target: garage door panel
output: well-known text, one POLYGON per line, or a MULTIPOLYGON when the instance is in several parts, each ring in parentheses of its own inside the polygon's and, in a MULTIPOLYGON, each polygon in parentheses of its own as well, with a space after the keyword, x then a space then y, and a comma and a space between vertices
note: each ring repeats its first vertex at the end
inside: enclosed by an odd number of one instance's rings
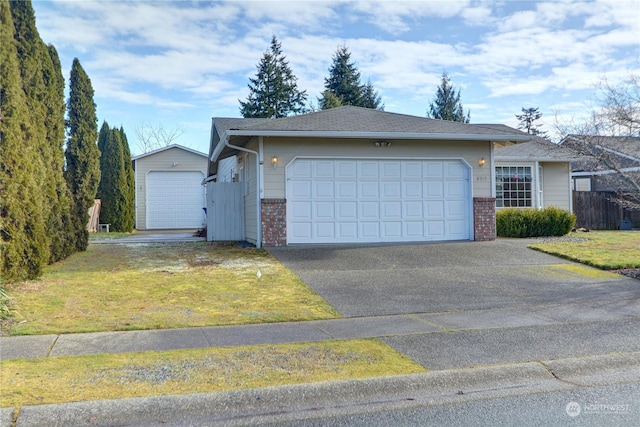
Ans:
POLYGON ((329 222, 327 223, 323 222, 314 222, 315 230, 314 235, 322 239, 329 239, 327 238, 333 239, 335 236, 334 229, 335 231, 335 222, 329 222))
POLYGON ((382 179, 396 179, 401 180, 401 161, 381 161, 380 163, 381 169, 382 179))
POLYGON ((344 240, 348 240, 357 239, 358 235, 358 223, 354 221, 355 222, 343 222, 338 225, 338 230, 339 236, 338 234, 339 239, 344 240))
POLYGON ((377 202, 370 202, 364 201, 359 203, 360 218, 366 220, 373 220, 371 219, 380 220, 380 203, 376 201, 377 202))
POLYGON ((333 221, 335 216, 335 207, 334 202, 316 202, 315 205, 315 212, 314 219, 319 220, 329 220, 333 221))
POLYGON ((205 188, 201 185, 204 175, 198 171, 183 171, 179 172, 159 171, 153 171, 148 173, 145 179, 146 189, 146 228, 154 229, 201 228, 205 222, 205 216, 203 208, 206 204, 205 195, 205 188))
POLYGON ((314 191, 313 192, 313 198, 318 199, 334 199, 334 194, 335 185, 333 181, 315 181, 313 184, 314 191))
POLYGON ((313 172, 311 176, 315 179, 322 178, 334 178, 334 161, 316 161, 312 163, 313 172))
POLYGON ((290 179, 299 179, 304 178, 311 179, 311 160, 302 160, 298 159, 291 165, 287 169, 287 173, 290 179))
POLYGON ((339 199, 349 199, 354 200, 357 196, 357 183, 354 181, 336 181, 336 197, 339 199))
POLYGON ((287 235, 289 243, 375 242, 454 240, 471 238, 471 193, 468 166, 457 160, 408 160, 297 159, 287 170, 287 235), (301 177, 297 179, 289 173, 290 169, 301 177), (297 167, 298 160, 306 162, 302 167, 297 167))
POLYGON ((444 166, 442 162, 438 161, 424 161, 423 164, 423 177, 425 178, 438 179, 442 179, 444 176, 444 166))
POLYGON ((422 168, 422 162, 416 161, 406 161, 402 163, 403 173, 401 178, 405 179, 416 180, 421 180, 423 175, 422 168))
POLYGON ((336 177, 339 179, 357 179, 357 161, 347 161, 341 160, 336 162, 336 177))
POLYGON ((403 191, 402 192, 402 198, 406 200, 407 199, 422 199, 423 190, 422 185, 423 187, 422 181, 403 181, 402 184, 403 191))
POLYGON ((372 240, 376 240, 380 238, 380 222, 361 222, 360 227, 361 231, 360 236, 365 239, 372 240))
POLYGON ((382 202, 382 220, 385 221, 393 219, 402 219, 402 203, 399 201, 391 201, 389 202, 382 202))
POLYGON ((424 184, 424 195, 425 199, 440 198, 444 197, 444 183, 440 181, 425 181, 424 184))
POLYGON ((379 199, 380 195, 380 182, 359 182, 359 192, 358 197, 364 199, 379 199))
POLYGON ((291 208, 289 209, 290 213, 289 213, 294 221, 312 221, 312 207, 313 205, 311 201, 302 201, 300 202, 293 202, 290 204, 291 208))
POLYGON ((346 202, 340 201, 336 203, 336 221, 349 221, 357 220, 358 215, 357 214, 357 202, 353 201, 346 202))
POLYGON ((359 161, 358 164, 358 179, 379 179, 379 165, 378 161, 359 161))

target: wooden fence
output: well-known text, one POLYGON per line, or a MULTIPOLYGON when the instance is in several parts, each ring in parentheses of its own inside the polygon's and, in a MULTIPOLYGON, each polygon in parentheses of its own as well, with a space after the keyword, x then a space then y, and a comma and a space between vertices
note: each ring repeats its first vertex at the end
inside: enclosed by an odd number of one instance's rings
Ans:
POLYGON ((599 192, 573 191, 573 210, 577 217, 576 227, 582 227, 590 229, 603 230, 614 230, 619 228, 623 213, 621 208, 611 200, 615 193, 613 192, 599 192))

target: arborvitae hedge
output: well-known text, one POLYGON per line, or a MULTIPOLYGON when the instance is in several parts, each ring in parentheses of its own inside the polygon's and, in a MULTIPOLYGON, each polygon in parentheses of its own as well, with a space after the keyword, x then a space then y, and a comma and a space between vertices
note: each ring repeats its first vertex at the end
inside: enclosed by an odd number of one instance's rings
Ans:
POLYGON ((37 133, 33 128, 31 118, 20 72, 20 62, 14 37, 15 31, 10 5, 7 0, 0 0, 0 70, 0 94, 2 118, 0 122, 0 233, 1 237, 0 258, 0 281, 15 281, 34 278, 41 274, 42 268, 49 260, 49 247, 45 235, 45 216, 43 209, 39 176, 43 167, 42 160, 38 146, 37 133))
POLYGON ((133 229, 134 216, 133 175, 131 164, 131 156, 126 137, 122 129, 110 128, 105 121, 101 128, 98 140, 98 146, 101 152, 100 162, 101 178, 97 196, 101 201, 100 221, 111 225, 110 230, 130 233, 133 229))
POLYGON ((515 237, 519 238, 528 237, 559 236, 563 236, 570 232, 575 225, 576 217, 568 211, 554 207, 550 207, 541 210, 533 209, 509 208, 499 210, 496 215, 496 223, 497 235, 503 237, 515 237))
POLYGON ((69 137, 65 154, 66 166, 65 177, 72 194, 72 210, 75 248, 79 251, 85 251, 88 245, 88 235, 87 224, 89 220, 88 210, 93 205, 100 179, 100 152, 96 144, 98 135, 97 125, 96 106, 93 100, 94 91, 90 80, 77 58, 74 58, 70 76, 70 91, 67 106, 67 112, 68 116, 67 125, 69 137))

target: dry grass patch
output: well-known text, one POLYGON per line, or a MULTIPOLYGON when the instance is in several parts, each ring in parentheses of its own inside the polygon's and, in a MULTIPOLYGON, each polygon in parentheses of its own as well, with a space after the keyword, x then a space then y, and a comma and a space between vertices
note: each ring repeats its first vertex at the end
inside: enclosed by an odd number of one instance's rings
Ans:
POLYGON ((12 307, 17 313, 13 323, 4 325, 4 333, 14 335, 152 329, 325 319, 339 317, 338 313, 265 250, 222 247, 214 244, 198 242, 194 243, 91 245, 86 252, 76 254, 61 262, 46 268, 43 277, 36 281, 6 285, 7 292, 12 298, 12 307))
POLYGON ((424 368, 379 341, 371 339, 283 345, 278 345, 135 353, 7 361, 0 363, 0 378, 4 386, 0 392, 0 406, 4 407, 118 398, 209 392, 289 384, 349 379, 425 372, 424 368))

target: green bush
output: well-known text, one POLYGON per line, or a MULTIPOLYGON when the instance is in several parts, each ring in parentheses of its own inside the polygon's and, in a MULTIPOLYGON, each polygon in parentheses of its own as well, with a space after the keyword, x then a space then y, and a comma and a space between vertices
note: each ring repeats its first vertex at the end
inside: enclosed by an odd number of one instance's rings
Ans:
POLYGON ((550 207, 541 210, 533 209, 528 209, 508 208, 498 211, 496 215, 496 227, 497 235, 503 237, 515 237, 519 238, 528 237, 557 236, 563 236, 570 232, 575 225, 576 217, 568 211, 554 207, 550 207))
POLYGON ((7 295, 2 287, 0 287, 0 320, 6 320, 10 318, 11 316, 11 310, 9 307, 10 297, 7 295))

